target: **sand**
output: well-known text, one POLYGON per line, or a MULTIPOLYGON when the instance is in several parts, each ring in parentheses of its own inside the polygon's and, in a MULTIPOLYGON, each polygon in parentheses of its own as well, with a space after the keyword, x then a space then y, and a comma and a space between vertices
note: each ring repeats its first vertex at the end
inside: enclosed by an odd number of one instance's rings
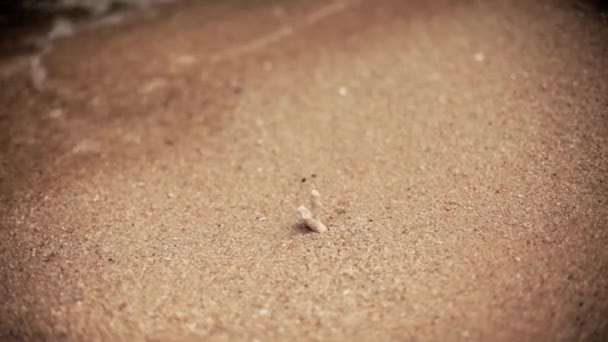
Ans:
POLYGON ((123 23, 88 30, 55 41, 53 50, 41 59, 48 75, 40 91, 31 86, 30 54, 7 54, 0 61, 0 340, 139 341, 226 340, 599 341, 608 337, 608 25, 595 8, 582 1, 316 1, 188 2, 132 16, 123 23), (322 193, 324 235, 303 228, 295 208, 306 202, 313 187, 322 193))

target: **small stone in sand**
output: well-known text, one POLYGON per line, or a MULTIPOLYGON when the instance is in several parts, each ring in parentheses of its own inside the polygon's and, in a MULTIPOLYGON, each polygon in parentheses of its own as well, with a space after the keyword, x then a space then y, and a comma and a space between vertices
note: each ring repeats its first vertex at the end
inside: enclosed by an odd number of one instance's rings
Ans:
POLYGON ((197 60, 196 56, 188 54, 181 54, 183 55, 179 55, 174 58, 174 62, 179 65, 186 66, 188 66, 196 63, 198 61, 197 60))
POLYGON ((341 86, 338 90, 339 95, 343 96, 347 96, 349 92, 347 87, 343 86, 341 86))
POLYGON ((53 110, 49 113, 49 117, 53 119, 58 119, 63 117, 64 115, 64 113, 62 109, 58 108, 53 110))
POLYGON ((262 214, 258 214, 256 217, 256 220, 259 221, 266 221, 267 219, 267 217, 262 214))
POLYGON ((485 59, 485 55, 481 52, 476 52, 473 57, 476 62, 483 62, 485 59))

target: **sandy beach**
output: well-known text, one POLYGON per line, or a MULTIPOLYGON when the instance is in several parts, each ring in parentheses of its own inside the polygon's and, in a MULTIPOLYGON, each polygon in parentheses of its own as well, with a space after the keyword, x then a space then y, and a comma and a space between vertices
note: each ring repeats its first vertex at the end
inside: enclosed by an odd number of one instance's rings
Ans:
POLYGON ((39 60, 45 74, 39 85, 32 80, 32 51, 0 54, 0 339, 8 341, 390 341, 603 341, 608 337, 608 21, 595 6, 579 1, 500 1, 299 0, 293 1, 187 1, 139 12, 59 38, 39 60), (318 189, 323 206, 316 215, 329 229, 320 235, 305 228, 295 209, 308 202, 311 189, 318 189))

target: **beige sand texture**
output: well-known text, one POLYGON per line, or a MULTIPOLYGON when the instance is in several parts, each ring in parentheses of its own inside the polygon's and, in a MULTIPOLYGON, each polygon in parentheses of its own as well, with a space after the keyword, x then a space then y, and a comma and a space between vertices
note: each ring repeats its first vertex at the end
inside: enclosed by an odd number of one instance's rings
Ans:
POLYGON ((124 23, 84 31, 56 41, 52 50, 41 59, 48 75, 40 92, 32 88, 29 58, 13 55, 0 61, 0 340, 135 341, 278 341, 307 340, 346 341, 600 341, 608 337, 608 24, 595 8, 583 1, 346 1, 190 1, 131 16, 124 23), (308 202, 313 187, 322 193, 324 235, 304 229, 295 208, 308 202))

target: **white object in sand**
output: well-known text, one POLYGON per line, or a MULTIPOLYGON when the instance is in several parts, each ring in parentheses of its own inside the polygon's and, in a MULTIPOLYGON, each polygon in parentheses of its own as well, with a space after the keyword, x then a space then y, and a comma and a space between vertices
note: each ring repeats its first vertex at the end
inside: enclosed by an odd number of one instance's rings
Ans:
POLYGON ((298 212, 305 225, 310 229, 318 233, 322 233, 327 231, 327 227, 319 220, 315 218, 315 215, 318 215, 321 207, 320 197, 320 193, 314 188, 311 192, 310 201, 312 212, 302 205, 297 209, 298 212))
POLYGON ((338 91, 339 95, 343 96, 347 96, 349 92, 347 87, 343 86, 338 89, 338 91))
POLYGON ((315 215, 319 215, 320 213, 319 212, 322 206, 320 199, 320 194, 318 190, 314 189, 311 191, 311 195, 310 200, 312 213, 315 215))
POLYGON ((473 57, 476 62, 483 62, 485 60, 485 56, 484 53, 480 52, 476 52, 473 57))
POLYGON ((313 217, 312 213, 304 206, 302 204, 297 210, 306 227, 318 233, 322 233, 327 231, 327 227, 321 222, 313 217))

